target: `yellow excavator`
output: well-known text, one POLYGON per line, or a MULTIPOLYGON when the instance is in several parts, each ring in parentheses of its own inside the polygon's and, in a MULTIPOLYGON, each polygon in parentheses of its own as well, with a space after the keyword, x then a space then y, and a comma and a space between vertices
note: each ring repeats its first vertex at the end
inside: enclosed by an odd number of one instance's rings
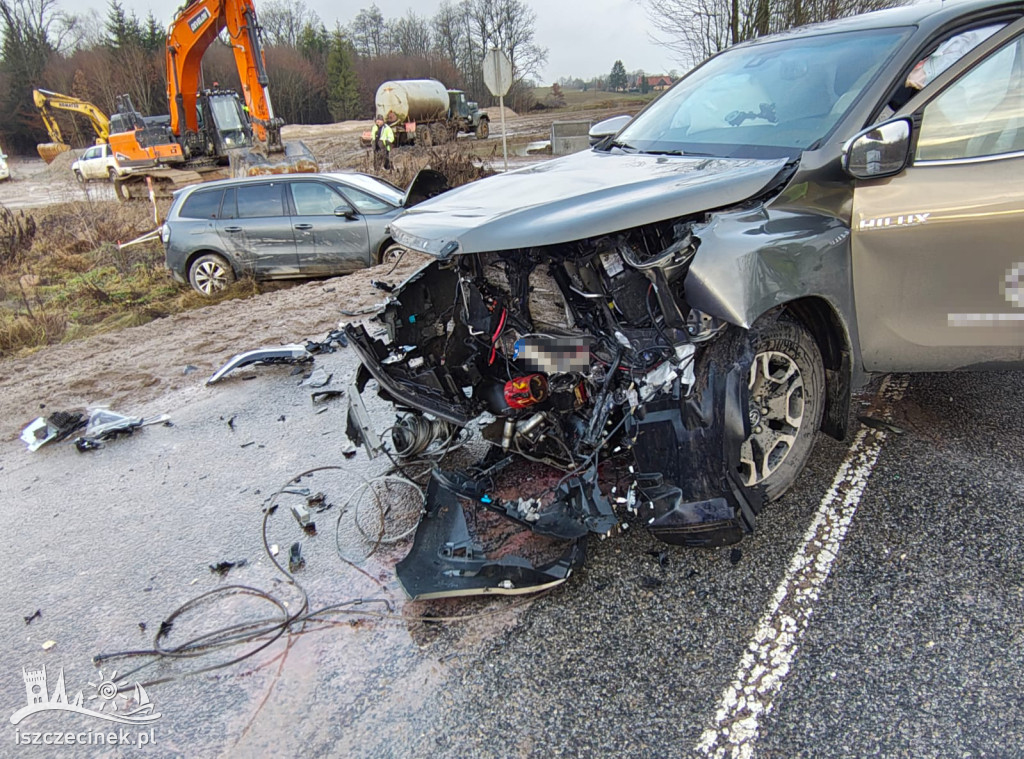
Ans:
POLYGON ((79 114, 88 118, 96 135, 96 144, 108 143, 110 132, 110 120, 98 107, 93 104, 74 97, 42 89, 34 89, 33 94, 34 102, 39 111, 51 141, 37 145, 37 151, 42 159, 49 164, 60 154, 71 148, 65 141, 52 110, 63 110, 79 114))

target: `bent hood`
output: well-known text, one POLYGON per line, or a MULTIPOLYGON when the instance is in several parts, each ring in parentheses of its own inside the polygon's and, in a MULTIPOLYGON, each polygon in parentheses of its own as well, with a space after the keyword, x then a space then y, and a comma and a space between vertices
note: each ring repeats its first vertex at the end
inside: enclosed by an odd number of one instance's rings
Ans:
POLYGON ((549 245, 569 242, 738 203, 762 191, 788 162, 785 158, 767 160, 643 155, 586 151, 471 183, 412 207, 391 225, 394 238, 402 245, 438 256, 447 256, 456 250, 461 254, 549 245))

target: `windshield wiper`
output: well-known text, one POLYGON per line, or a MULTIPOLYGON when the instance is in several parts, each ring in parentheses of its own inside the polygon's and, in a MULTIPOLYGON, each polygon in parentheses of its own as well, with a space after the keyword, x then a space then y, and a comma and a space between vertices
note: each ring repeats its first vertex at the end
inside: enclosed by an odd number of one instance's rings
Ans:
POLYGON ((712 157, 715 155, 711 153, 698 152, 686 150, 675 149, 673 150, 649 150, 639 151, 643 154, 648 155, 688 156, 707 157, 712 157))
POLYGON ((614 148, 618 148, 625 152, 640 152, 637 148, 624 142, 618 141, 613 141, 606 146, 606 150, 609 151, 614 148))

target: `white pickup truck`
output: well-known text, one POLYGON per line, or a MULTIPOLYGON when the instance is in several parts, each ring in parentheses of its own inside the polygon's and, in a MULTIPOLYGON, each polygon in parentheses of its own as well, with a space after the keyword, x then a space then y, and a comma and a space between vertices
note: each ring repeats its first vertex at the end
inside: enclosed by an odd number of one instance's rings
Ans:
POLYGON ((109 144, 93 145, 85 151, 80 158, 72 163, 72 170, 77 180, 81 183, 94 179, 108 179, 112 182, 117 178, 127 175, 128 171, 124 169, 118 164, 114 153, 109 144))

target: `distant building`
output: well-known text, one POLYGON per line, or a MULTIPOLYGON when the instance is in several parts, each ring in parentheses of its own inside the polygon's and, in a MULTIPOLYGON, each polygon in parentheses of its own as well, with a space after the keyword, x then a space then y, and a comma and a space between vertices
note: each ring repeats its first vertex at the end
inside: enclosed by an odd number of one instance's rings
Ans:
MULTIPOLYGON (((647 75, 646 77, 649 89, 652 91, 662 91, 667 89, 675 82, 670 76, 664 75, 647 75)), ((641 85, 639 76, 636 81, 636 87, 640 89, 641 85)))

